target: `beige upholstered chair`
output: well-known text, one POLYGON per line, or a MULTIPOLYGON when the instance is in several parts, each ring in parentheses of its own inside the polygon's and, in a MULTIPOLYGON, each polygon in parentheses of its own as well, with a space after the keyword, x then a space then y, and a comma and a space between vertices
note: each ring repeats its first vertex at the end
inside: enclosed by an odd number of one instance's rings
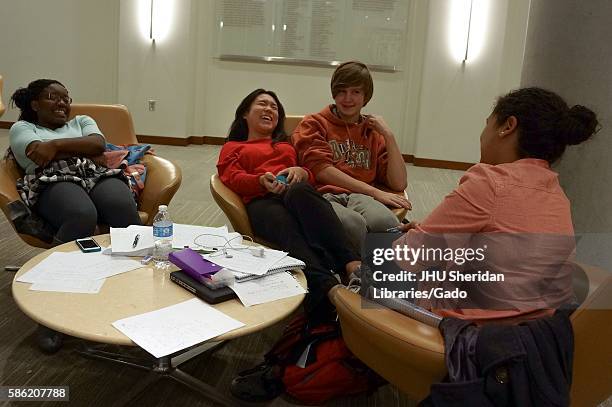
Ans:
MULTIPOLYGON (((143 160, 147 168, 147 175, 144 189, 139 196, 138 209, 142 224, 151 225, 159 204, 168 204, 179 187, 182 179, 180 168, 164 158, 147 154, 143 160)), ((89 115, 96 121, 100 129, 104 134, 108 142, 115 144, 134 144, 138 143, 135 133, 131 116, 126 107, 122 105, 74 104, 71 107, 71 118, 77 115, 89 115)), ((20 199, 16 187, 16 179, 23 177, 23 172, 15 160, 3 159, 0 163, 0 206, 9 220, 10 218, 8 204, 20 199)), ((19 234, 20 238, 29 245, 42 248, 48 248, 52 245, 44 242, 36 237, 24 234, 19 234)), ((104 234, 108 229, 103 225, 98 225, 99 232, 104 234)))
POLYGON ((5 110, 6 109, 4 104, 3 103, 2 95, 3 93, 3 78, 1 74, 0 77, 0 117, 4 114, 5 110))
MULTIPOLYGON (((265 242, 253 235, 253 234, 245 207, 240 197, 222 183, 217 174, 212 174, 210 181, 210 187, 211 193, 216 202, 226 215, 236 232, 253 237, 253 239, 265 245, 265 242)), ((304 116, 286 116, 285 123, 285 132, 289 135, 291 135, 304 116)), ((393 210, 399 220, 403 220, 408 210, 402 208, 393 210)), ((406 195, 405 191, 396 193, 406 195)))
MULTIPOLYGON (((154 155, 148 154, 142 159, 147 168, 146 185, 139 198, 138 207, 141 220, 143 225, 151 225, 159 205, 169 203, 181 184, 182 178, 182 173, 180 168, 168 160, 154 155)), ((72 104, 71 109, 71 117, 82 114, 88 115, 94 119, 105 136, 106 140, 113 144, 138 144, 135 133, 132 118, 126 106, 122 105, 78 104, 72 104)))
MULTIPOLYGON (((329 294, 337 309, 345 342, 351 351, 360 359, 413 400, 421 400, 429 394, 431 384, 438 382, 445 376, 444 341, 438 329, 389 309, 377 307, 363 307, 361 296, 336 285, 329 294)), ((583 280, 587 280, 588 294, 580 306, 571 316, 575 342, 574 349, 573 378, 571 392, 571 406, 596 406, 612 394, 612 286, 612 273, 592 267, 583 266, 583 280)))

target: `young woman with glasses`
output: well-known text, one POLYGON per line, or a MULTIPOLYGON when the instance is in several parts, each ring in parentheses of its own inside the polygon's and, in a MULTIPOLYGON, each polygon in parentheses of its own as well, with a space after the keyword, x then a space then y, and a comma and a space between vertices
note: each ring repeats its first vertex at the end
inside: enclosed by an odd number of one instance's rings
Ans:
MULTIPOLYGON (((125 227, 132 224, 140 224, 136 203, 126 182, 119 174, 106 176, 114 172, 85 159, 102 155, 105 150, 105 139, 94 120, 87 116, 77 116, 69 121, 71 99, 65 86, 56 80, 40 79, 32 82, 25 88, 18 89, 11 97, 12 104, 20 109, 19 120, 9 130, 10 147, 18 163, 25 172, 24 178, 18 181, 18 188, 26 204, 56 230, 54 243, 58 244, 93 235, 97 224, 104 223, 114 227, 125 227), (52 182, 52 175, 63 175, 65 170, 73 167, 85 169, 78 177, 71 176, 61 177, 61 182, 52 182), (30 185, 26 192, 23 185, 30 185)), ((41 349, 51 353, 61 348, 61 335, 47 329, 38 342, 41 349)))

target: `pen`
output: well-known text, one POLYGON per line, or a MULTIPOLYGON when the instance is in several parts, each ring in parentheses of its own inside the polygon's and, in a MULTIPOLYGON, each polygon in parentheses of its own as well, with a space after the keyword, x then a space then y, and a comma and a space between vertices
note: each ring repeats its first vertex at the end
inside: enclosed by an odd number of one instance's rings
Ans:
POLYGON ((136 248, 137 245, 140 237, 140 234, 137 234, 134 239, 132 246, 132 248, 136 248))

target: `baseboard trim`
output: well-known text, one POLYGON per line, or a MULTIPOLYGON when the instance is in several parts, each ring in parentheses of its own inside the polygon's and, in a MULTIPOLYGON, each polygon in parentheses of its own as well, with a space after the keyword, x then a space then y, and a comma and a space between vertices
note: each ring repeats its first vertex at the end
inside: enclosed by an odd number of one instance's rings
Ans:
POLYGON ((136 136, 140 144, 141 143, 160 144, 165 145, 182 146, 186 146, 190 144, 188 138, 168 137, 164 136, 160 136, 142 135, 139 134, 136 136))
POLYGON ((189 138, 198 138, 202 140, 203 141, 199 144, 216 145, 223 145, 225 142, 225 138, 210 136, 193 136, 189 138))
POLYGON ((15 122, 9 121, 0 121, 0 129, 10 129, 10 128, 14 123, 15 122))
POLYGON ((403 159, 405 163, 413 163, 415 158, 414 155, 408 154, 402 154, 403 159))
POLYGON ((413 164, 416 166, 423 167, 436 168, 456 170, 461 170, 465 171, 475 164, 473 163, 460 162, 443 160, 430 159, 414 157, 413 164))
POLYGON ((198 145, 223 145, 225 140, 224 138, 209 136, 192 136, 185 138, 161 136, 143 135, 137 135, 138 142, 144 143, 179 146, 187 146, 191 144, 198 145))

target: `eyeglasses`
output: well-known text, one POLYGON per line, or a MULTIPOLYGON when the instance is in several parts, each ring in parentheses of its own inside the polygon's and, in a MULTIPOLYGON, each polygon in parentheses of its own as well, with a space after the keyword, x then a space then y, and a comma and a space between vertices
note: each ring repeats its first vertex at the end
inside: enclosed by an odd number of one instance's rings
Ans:
POLYGON ((48 93, 46 97, 49 100, 55 102, 53 103, 58 103, 61 101, 60 100, 69 105, 72 103, 72 98, 68 96, 62 96, 58 94, 54 93, 48 93))

